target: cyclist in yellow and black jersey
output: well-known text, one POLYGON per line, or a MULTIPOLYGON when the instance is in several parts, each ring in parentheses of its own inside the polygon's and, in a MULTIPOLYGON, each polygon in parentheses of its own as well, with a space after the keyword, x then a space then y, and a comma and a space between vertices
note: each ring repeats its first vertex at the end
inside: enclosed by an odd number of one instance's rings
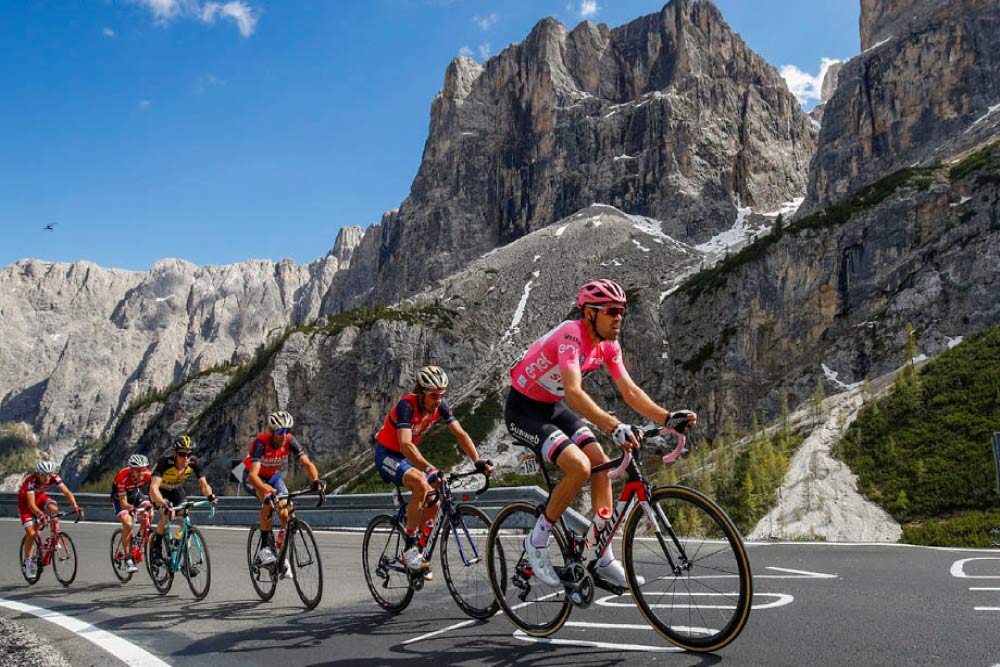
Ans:
POLYGON ((193 456, 194 444, 189 436, 181 435, 172 442, 173 455, 166 455, 159 459, 153 471, 149 489, 152 502, 161 510, 161 516, 151 543, 152 559, 155 565, 162 561, 162 541, 167 522, 175 517, 173 507, 185 503, 186 495, 183 485, 186 480, 193 475, 197 478, 203 495, 215 506, 217 499, 205 476, 201 463, 193 456))

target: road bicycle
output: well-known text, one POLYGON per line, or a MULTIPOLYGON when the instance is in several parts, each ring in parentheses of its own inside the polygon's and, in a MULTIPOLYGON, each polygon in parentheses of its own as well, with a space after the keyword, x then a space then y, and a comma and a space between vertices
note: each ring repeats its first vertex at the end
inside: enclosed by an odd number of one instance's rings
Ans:
MULTIPOLYGON (((472 494, 478 497, 489 488, 490 478, 483 473, 472 471, 464 474, 455 473, 441 477, 441 486, 428 495, 426 506, 440 501, 430 532, 424 535, 426 542, 420 546, 425 560, 431 562, 439 537, 442 543, 441 552, 442 575, 453 598, 463 612, 474 618, 485 619, 496 613, 498 607, 488 584, 485 569, 485 542, 491 521, 482 511, 465 503, 471 496, 462 490, 462 501, 456 504, 452 484, 465 477, 483 474, 486 483, 472 494)), ((409 605, 415 592, 424 588, 425 576, 422 571, 409 571, 403 557, 406 535, 407 503, 400 488, 396 487, 393 498, 397 507, 395 515, 381 514, 372 518, 367 525, 363 540, 363 567, 366 583, 376 602, 387 611, 399 613, 409 605)))
MULTIPOLYGON (((609 520, 600 528, 592 523, 584 534, 574 531, 562 516, 553 528, 548 550, 561 584, 551 588, 534 576, 523 545, 545 506, 518 501, 504 506, 494 518, 487 542, 487 563, 491 586, 503 611, 515 626, 532 636, 549 637, 566 623, 573 606, 587 607, 594 601, 597 588, 615 595, 600 600, 602 605, 625 608, 637 606, 648 623, 663 637, 688 651, 707 652, 720 649, 736 639, 748 620, 752 601, 752 580, 748 556, 739 532, 724 510, 701 492, 682 486, 653 486, 642 476, 640 460, 627 451, 621 457, 592 468, 592 474, 607 473, 613 480, 626 471, 628 476, 609 520), (597 562, 624 523, 622 557, 628 588, 623 588, 601 578, 596 571, 597 562)), ((635 429, 644 438, 672 434, 677 436, 677 446, 662 458, 664 463, 673 463, 685 450, 685 436, 673 429, 635 429)), ((538 462, 550 491, 554 484, 540 457, 538 462)))
POLYGON ((112 535, 110 546, 110 561, 115 576, 123 583, 129 582, 135 573, 127 571, 127 561, 130 556, 136 565, 143 563, 147 543, 151 540, 153 532, 152 523, 153 509, 150 505, 144 508, 140 507, 129 511, 133 518, 131 537, 131 554, 127 553, 123 544, 123 528, 117 528, 112 535))
MULTIPOLYGON (((57 580, 66 588, 74 581, 77 571, 77 556, 74 544, 70 536, 59 528, 59 519, 75 512, 60 512, 46 516, 50 534, 43 540, 41 536, 44 527, 36 516, 34 520, 36 531, 34 539, 33 561, 35 565, 34 576, 29 576, 24 564, 24 540, 20 540, 19 559, 19 568, 25 580, 31 585, 38 581, 44 568, 51 564, 57 580)), ((80 522, 80 516, 77 512, 74 523, 80 522)))
MULTIPOLYGON (((251 581, 256 592, 262 601, 268 601, 273 597, 279 579, 284 578, 285 562, 289 564, 292 578, 299 597, 307 609, 313 609, 319 604, 323 591, 323 573, 320 553, 311 528, 306 521, 296 517, 293 498, 316 491, 320 497, 316 507, 320 507, 326 498, 323 492, 309 488, 291 493, 279 495, 278 500, 288 500, 288 522, 284 537, 279 532, 278 543, 268 545, 272 550, 276 550, 277 558, 267 565, 260 562, 259 552, 262 547, 258 525, 251 526, 247 544, 247 557, 251 581)), ((270 505, 270 513, 274 512, 274 507, 270 505)))
MULTIPOLYGON (((209 500, 195 501, 188 500, 174 508, 175 516, 178 516, 177 526, 172 522, 167 524, 162 546, 166 551, 166 558, 154 558, 150 552, 152 548, 152 539, 145 544, 147 570, 159 594, 164 595, 171 589, 175 573, 179 572, 183 573, 196 600, 202 600, 207 596, 211 582, 211 571, 208 547, 200 530, 191 523, 187 511, 193 508, 210 504, 209 500)), ((212 506, 208 518, 214 517, 216 507, 212 506)))

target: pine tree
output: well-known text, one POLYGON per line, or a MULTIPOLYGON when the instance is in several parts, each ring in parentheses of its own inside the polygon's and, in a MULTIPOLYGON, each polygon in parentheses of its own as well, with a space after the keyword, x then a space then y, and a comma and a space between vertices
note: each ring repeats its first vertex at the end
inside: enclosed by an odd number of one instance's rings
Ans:
POLYGON ((822 378, 818 378, 811 400, 811 408, 814 424, 818 424, 821 420, 823 416, 823 402, 825 399, 825 395, 822 378))

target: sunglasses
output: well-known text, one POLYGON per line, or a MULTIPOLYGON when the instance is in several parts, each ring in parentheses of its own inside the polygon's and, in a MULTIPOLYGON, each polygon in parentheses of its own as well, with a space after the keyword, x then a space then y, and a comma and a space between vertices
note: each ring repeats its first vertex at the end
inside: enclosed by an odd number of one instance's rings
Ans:
POLYGON ((427 396, 432 397, 430 398, 438 399, 442 398, 445 394, 445 392, 443 391, 439 391, 435 392, 425 392, 427 396))
POLYGON ((279 428, 274 431, 275 436, 283 436, 287 435, 291 433, 291 429, 289 428, 279 428))
POLYGON ((607 306, 595 305, 590 307, 594 308, 603 312, 610 317, 623 316, 626 310, 624 306, 607 306))
POLYGON ((189 452, 181 452, 175 451, 175 456, 177 457, 186 458, 190 458, 192 454, 189 452))

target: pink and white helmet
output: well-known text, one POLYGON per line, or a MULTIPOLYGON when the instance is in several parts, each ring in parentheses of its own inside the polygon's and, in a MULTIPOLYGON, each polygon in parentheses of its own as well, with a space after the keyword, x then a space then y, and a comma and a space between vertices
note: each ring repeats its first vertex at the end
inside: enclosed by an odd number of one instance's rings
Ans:
POLYGON ((576 304, 579 308, 588 305, 598 305, 613 302, 625 303, 627 299, 624 290, 616 283, 608 279, 600 279, 588 282, 581 286, 577 294, 576 304))

